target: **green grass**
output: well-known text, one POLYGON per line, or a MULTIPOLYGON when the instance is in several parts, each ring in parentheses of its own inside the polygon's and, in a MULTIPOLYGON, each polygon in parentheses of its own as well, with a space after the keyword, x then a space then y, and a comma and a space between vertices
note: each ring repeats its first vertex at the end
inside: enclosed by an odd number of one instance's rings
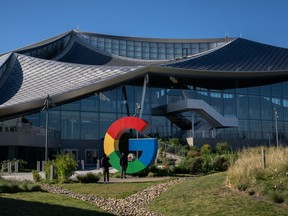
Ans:
POLYGON ((126 183, 122 183, 100 184, 81 184, 77 183, 73 184, 74 183, 68 184, 59 184, 57 185, 68 189, 74 192, 75 192, 83 194, 90 194, 103 197, 120 198, 125 198, 144 189, 153 185, 156 185, 167 181, 169 180, 165 180, 161 181, 146 182, 126 183))
POLYGON ((235 215, 239 216, 256 215, 284 215, 288 215, 288 207, 286 206, 275 204, 271 202, 262 201, 251 196, 247 195, 243 195, 226 187, 225 182, 227 173, 218 173, 210 175, 192 179, 172 187, 155 200, 149 205, 149 209, 164 215, 235 215))
POLYGON ((20 192, 22 193, 6 194, 0 194, 0 215, 3 216, 59 216, 76 216, 83 215, 87 216, 102 215, 111 215, 113 214, 106 213, 95 206, 86 202, 66 197, 67 196, 58 195, 42 192, 20 192))

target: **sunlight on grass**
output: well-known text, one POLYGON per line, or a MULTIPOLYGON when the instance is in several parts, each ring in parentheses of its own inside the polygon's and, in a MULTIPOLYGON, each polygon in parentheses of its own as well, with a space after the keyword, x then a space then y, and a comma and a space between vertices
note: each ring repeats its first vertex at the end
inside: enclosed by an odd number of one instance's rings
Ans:
POLYGON ((227 180, 233 187, 243 191, 253 191, 253 193, 258 193, 267 197, 276 202, 286 202, 288 205, 288 148, 282 147, 278 149, 274 147, 266 148, 266 169, 263 168, 262 155, 262 148, 253 148, 245 149, 239 153, 239 159, 235 163, 235 164, 228 169, 228 176, 227 180))
POLYGON ((181 183, 170 188, 158 198, 149 205, 149 209, 164 215, 244 215, 288 215, 288 208, 278 205, 261 201, 254 198, 248 195, 243 196, 236 192, 232 191, 225 185, 226 173, 220 173, 187 180, 187 182, 181 183))

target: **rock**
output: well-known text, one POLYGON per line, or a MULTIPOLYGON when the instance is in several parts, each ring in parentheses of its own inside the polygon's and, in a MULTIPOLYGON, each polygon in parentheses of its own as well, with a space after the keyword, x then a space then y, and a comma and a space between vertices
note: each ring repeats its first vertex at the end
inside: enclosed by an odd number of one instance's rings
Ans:
POLYGON ((166 191, 170 187, 184 181, 189 178, 177 178, 165 183, 157 184, 159 185, 152 186, 136 193, 124 199, 108 198, 101 197, 92 195, 88 195, 76 193, 64 188, 58 186, 45 184, 41 185, 42 189, 47 191, 51 193, 60 194, 76 199, 91 203, 104 210, 110 213, 117 215, 128 215, 155 216, 160 214, 152 212, 145 208, 146 205, 159 196, 162 192, 166 191))

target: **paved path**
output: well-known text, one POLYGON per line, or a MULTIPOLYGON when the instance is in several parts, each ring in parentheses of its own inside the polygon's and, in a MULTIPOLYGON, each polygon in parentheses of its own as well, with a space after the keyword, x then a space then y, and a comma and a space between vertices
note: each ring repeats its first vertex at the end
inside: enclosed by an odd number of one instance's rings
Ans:
MULTIPOLYGON (((156 181, 172 178, 170 177, 154 177, 150 178, 146 177, 145 178, 133 177, 128 175, 127 178, 128 179, 115 178, 111 178, 110 176, 110 181, 111 183, 122 182, 143 182, 156 181)), ((31 172, 29 173, 13 173, 9 174, 5 173, 2 175, 1 176, 2 178, 7 179, 20 180, 18 181, 28 180, 33 181, 32 173, 31 172)), ((85 174, 89 172, 91 172, 95 174, 102 173, 102 169, 96 169, 92 170, 76 171, 75 170, 75 174, 70 178, 75 180, 77 175, 85 174)), ((110 168, 110 173, 112 173, 119 172, 116 169, 112 168, 110 168)), ((40 175, 44 178, 44 173, 40 171, 40 175)), ((102 177, 99 182, 99 183, 103 183, 103 177, 102 177)))

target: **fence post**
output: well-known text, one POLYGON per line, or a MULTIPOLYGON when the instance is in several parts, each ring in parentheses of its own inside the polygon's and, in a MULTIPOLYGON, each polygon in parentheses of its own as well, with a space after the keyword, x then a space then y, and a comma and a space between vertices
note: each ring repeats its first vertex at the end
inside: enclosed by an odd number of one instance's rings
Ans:
POLYGON ((263 169, 267 168, 266 167, 266 153, 264 147, 262 150, 262 157, 263 169))
POLYGON ((17 173, 18 173, 19 169, 19 161, 18 160, 14 162, 14 172, 17 173))
POLYGON ((3 161, 2 166, 2 174, 4 172, 5 168, 5 163, 3 161))
POLYGON ((40 169, 40 163, 42 162, 38 161, 37 162, 37 172, 38 172, 42 171, 40 169))
POLYGON ((84 160, 81 160, 81 167, 83 171, 84 169, 84 160))
POLYGON ((42 171, 44 172, 45 171, 45 167, 46 163, 45 161, 42 161, 42 171))
POLYGON ((53 181, 54 177, 54 167, 52 164, 50 167, 50 180, 53 181))
POLYGON ((8 162, 8 174, 11 174, 12 170, 12 162, 8 162))
POLYGON ((100 159, 97 159, 97 169, 100 169, 100 159))

